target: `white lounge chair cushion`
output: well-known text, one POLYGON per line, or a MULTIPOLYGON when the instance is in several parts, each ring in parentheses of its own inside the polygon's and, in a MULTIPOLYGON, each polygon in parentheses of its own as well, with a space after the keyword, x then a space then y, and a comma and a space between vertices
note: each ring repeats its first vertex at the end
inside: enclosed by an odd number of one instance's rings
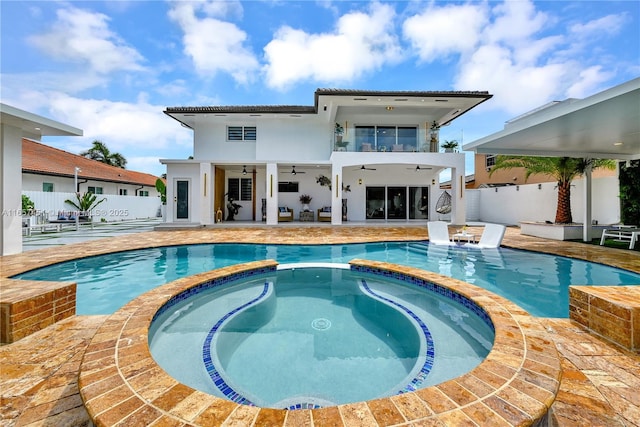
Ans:
POLYGON ((455 245, 455 242, 452 242, 449 237, 448 224, 443 221, 429 221, 427 224, 428 228, 429 242, 438 245, 455 245))
POLYGON ((496 248, 500 246, 504 236, 506 229, 505 225, 487 223, 489 224, 486 224, 482 234, 480 240, 477 244, 472 243, 468 243, 464 244, 465 247, 478 248, 496 248))

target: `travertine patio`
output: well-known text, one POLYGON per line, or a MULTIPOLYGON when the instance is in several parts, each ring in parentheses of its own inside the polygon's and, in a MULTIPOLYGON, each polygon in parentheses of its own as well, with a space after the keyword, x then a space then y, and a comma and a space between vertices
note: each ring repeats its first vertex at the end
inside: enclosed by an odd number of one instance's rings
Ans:
MULTIPOLYGON (((0 349, 1 424, 7 426, 38 425, 91 425, 90 420, 79 393, 78 372, 84 352, 97 329, 101 327, 108 316, 74 316, 0 349)), ((640 356, 615 346, 592 334, 568 319, 538 319, 561 354, 562 378, 558 395, 552 407, 550 424, 564 426, 617 426, 640 425, 640 356)), ((426 227, 410 226, 344 227, 262 227, 206 229, 141 233, 103 240, 67 245, 64 251, 51 249, 39 250, 2 258, 2 278, 7 277, 22 271, 72 258, 136 248, 171 244, 219 242, 292 243, 343 243, 391 240, 427 239, 426 227)), ((558 254, 621 267, 640 273, 640 256, 637 252, 566 242, 544 240, 520 235, 518 229, 509 229, 503 243, 508 246, 558 254)), ((407 412, 412 409, 395 404, 386 406, 382 412, 370 405, 363 405, 361 415, 334 410, 325 412, 326 417, 304 420, 309 425, 355 425, 354 420, 359 419, 358 425, 408 425, 407 412), (387 415, 374 417, 374 413, 387 415)), ((482 425, 479 417, 469 414, 458 419, 456 425, 482 425)), ((248 411, 245 422, 249 425, 260 425, 257 412, 248 411)), ((292 412, 283 423, 297 426, 298 416, 292 412)), ((468 393, 478 393, 469 384, 460 386, 468 393)), ((226 420, 240 420, 242 413, 226 420)), ((430 425, 444 425, 434 419, 430 425)))

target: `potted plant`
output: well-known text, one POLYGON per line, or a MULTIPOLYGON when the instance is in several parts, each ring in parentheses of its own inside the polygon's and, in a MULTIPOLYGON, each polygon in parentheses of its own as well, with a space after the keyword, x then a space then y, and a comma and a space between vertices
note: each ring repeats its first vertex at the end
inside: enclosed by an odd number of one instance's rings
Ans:
POLYGON ((458 142, 454 140, 450 141, 446 141, 440 146, 445 149, 445 152, 449 153, 454 152, 454 151, 458 146, 458 142))
POLYGON ((160 214, 164 221, 166 218, 166 185, 164 180, 158 177, 155 183, 156 190, 157 190, 160 196, 161 204, 160 210, 160 214))
POLYGON ((96 195, 90 192, 86 192, 83 194, 79 193, 75 193, 76 197, 76 200, 72 200, 68 199, 64 202, 79 210, 78 215, 80 220, 87 221, 91 222, 92 218, 92 210, 96 208, 98 205, 107 200, 104 198, 98 200, 96 195))
POLYGON ((311 202, 312 198, 310 195, 306 194, 302 194, 299 199, 300 201, 303 205, 303 211, 307 212, 310 211, 309 203, 311 202))

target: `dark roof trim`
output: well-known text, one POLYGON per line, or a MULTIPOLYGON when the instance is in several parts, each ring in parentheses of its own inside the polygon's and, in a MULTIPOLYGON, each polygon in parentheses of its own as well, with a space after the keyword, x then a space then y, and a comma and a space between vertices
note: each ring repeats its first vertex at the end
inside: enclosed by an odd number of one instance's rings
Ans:
POLYGON ((167 107, 164 114, 187 113, 197 114, 210 113, 245 113, 265 114, 269 113, 290 114, 313 114, 317 112, 315 108, 310 106, 278 105, 271 106, 268 105, 264 106, 211 106, 189 107, 167 107))
POLYGON ((366 90, 338 89, 317 89, 315 93, 318 96, 400 96, 423 97, 492 97, 487 91, 388 91, 366 90))

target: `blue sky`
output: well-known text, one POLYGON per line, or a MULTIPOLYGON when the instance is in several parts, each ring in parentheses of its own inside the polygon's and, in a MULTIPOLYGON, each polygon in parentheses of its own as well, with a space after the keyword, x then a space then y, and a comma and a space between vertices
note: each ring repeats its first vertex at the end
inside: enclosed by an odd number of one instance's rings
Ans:
MULTIPOLYGON (((1 1, 0 78, 2 102, 85 130, 83 137, 47 137, 44 143, 75 153, 88 149, 96 138, 128 159, 128 168, 158 175, 166 171, 158 158, 186 158, 192 154, 192 134, 161 112, 169 106, 240 105, 312 105, 316 88, 341 88, 371 90, 487 90, 495 96, 442 130, 441 138, 469 142, 502 129, 505 121, 554 100, 585 97, 640 76, 640 1, 402 1, 380 2, 348 1, 97 1, 1 1)), ((467 173, 473 170, 472 156, 468 154, 467 173)))

